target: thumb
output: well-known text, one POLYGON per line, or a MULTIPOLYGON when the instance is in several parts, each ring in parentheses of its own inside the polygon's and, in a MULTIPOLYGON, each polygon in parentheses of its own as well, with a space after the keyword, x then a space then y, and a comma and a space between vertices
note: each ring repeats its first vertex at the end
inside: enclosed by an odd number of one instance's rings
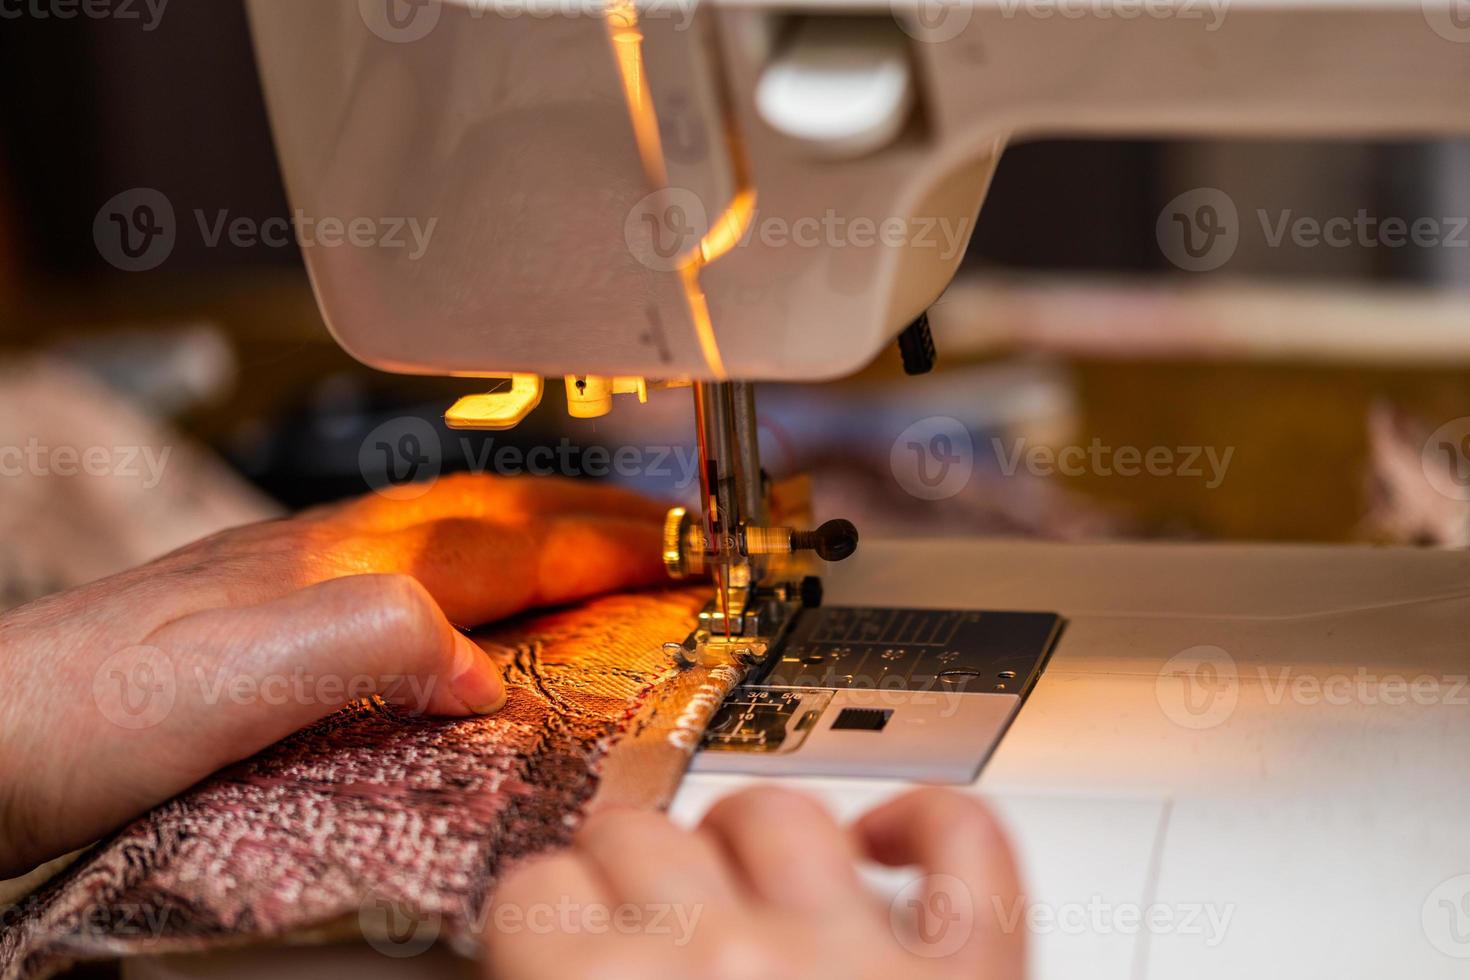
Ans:
POLYGON ((422 585, 405 575, 360 575, 329 580, 258 605, 208 610, 188 615, 157 630, 139 649, 154 651, 151 676, 164 676, 172 682, 171 704, 162 717, 123 740, 134 759, 139 751, 177 773, 181 789, 224 765, 235 762, 354 701, 375 694, 417 713, 463 716, 497 711, 507 695, 502 676, 487 655, 451 625, 422 585))
POLYGON ((420 583, 404 575, 362 575, 330 580, 254 606, 199 611, 168 624, 135 645, 111 652, 92 665, 91 698, 79 697, 47 710, 48 757, 72 762, 64 778, 38 792, 38 813, 67 812, 66 821, 34 821, 10 848, 0 840, 0 872, 9 871, 16 861, 59 854, 97 839, 144 810, 357 699, 376 693, 415 712, 460 715, 496 711, 506 700, 504 681, 490 658, 452 626, 420 583))

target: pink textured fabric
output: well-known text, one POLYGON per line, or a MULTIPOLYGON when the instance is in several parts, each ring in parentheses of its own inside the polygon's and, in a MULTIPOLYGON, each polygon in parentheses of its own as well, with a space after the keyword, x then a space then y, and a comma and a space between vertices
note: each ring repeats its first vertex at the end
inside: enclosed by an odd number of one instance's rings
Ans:
POLYGON ((436 923, 436 937, 473 947, 477 917, 499 874, 512 862, 566 842, 598 789, 605 758, 622 740, 638 745, 638 777, 626 797, 645 805, 665 805, 688 758, 691 724, 701 729, 710 708, 739 679, 732 671, 672 670, 658 644, 687 631, 701 599, 694 591, 610 597, 512 625, 481 641, 506 669, 510 701, 495 717, 459 720, 412 718, 377 700, 357 703, 221 774, 136 821, 6 915, 0 938, 0 975, 6 979, 42 977, 81 959, 202 949, 315 933, 322 938, 394 929, 393 906, 404 905, 436 923))

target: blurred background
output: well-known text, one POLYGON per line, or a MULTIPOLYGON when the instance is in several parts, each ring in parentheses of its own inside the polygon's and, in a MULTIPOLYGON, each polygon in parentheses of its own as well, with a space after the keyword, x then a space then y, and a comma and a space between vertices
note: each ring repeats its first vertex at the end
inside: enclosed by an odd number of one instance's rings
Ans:
MULTIPOLYGON (((941 367, 924 378, 903 377, 895 353, 841 384, 762 389, 762 448, 777 477, 809 472, 819 512, 853 517, 867 533, 1392 542, 1461 547, 1470 537, 1470 477, 1470 396, 1470 230, 1470 144, 1043 142, 1012 146, 1001 163, 958 280, 931 312, 941 367), (1168 211, 1201 187, 1225 195, 1238 212, 1240 234, 1225 262, 1199 271, 1166 240, 1168 211), (1381 224, 1338 245, 1272 230, 1363 213, 1381 224), (1423 244, 1379 233, 1387 218, 1436 223, 1423 244)), ((0 34, 0 466, 0 533, 6 534, 1 605, 128 565, 218 527, 370 490, 373 446, 412 435, 432 470, 515 470, 496 449, 555 447, 558 472, 632 482, 671 499, 690 493, 688 392, 671 391, 589 423, 568 419, 555 386, 530 422, 512 433, 462 435, 442 428, 442 411, 476 382, 387 376, 352 362, 325 332, 294 242, 211 240, 200 223, 289 217, 240 2, 136 4, 134 17, 58 17, 15 6, 0 34), (122 272, 99 250, 97 232, 109 200, 144 187, 170 201, 180 229, 168 258, 147 272, 122 272), (124 479, 78 481, 89 449, 95 465, 124 479), (622 468, 602 461, 621 447, 635 447, 638 462, 622 468)))

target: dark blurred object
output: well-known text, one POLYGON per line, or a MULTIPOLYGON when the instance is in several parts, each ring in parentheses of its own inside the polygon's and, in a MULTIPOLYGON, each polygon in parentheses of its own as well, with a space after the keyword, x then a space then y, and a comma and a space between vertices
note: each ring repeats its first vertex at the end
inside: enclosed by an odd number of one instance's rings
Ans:
POLYGON ((5 148, 4 131, 0 129, 0 306, 9 305, 19 287, 17 266, 18 260, 15 237, 17 226, 10 195, 10 182, 4 166, 5 148))
MULTIPOLYGON (((192 222, 192 209, 221 210, 258 219, 287 212, 261 96, 242 2, 168 3, 155 21, 144 4, 131 5, 138 19, 87 16, 6 19, 0 43, 0 142, 18 227, 14 232, 29 271, 65 277, 104 269, 89 232, 99 206, 117 192, 137 186, 155 187, 171 198, 181 223, 192 222)), ((294 248, 209 249, 200 235, 181 234, 166 266, 170 271, 239 264, 295 265, 300 261, 294 248)))

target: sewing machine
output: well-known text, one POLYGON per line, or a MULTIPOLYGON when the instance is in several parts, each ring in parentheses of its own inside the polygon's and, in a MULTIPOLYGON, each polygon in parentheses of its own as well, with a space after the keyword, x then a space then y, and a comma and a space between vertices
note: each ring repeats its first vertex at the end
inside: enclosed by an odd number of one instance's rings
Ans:
MULTIPOLYGON (((928 246, 938 227, 970 230, 1006 141, 1035 134, 1422 137, 1466 132, 1467 28, 1451 5, 1397 1, 1285 4, 975 2, 615 4, 251 0, 252 28, 292 205, 311 215, 438 218, 425 256, 387 248, 309 249, 306 262, 332 334, 357 358, 385 370, 497 379, 447 410, 451 426, 512 426, 540 402, 545 378, 562 379, 572 415, 590 418, 651 398, 689 398, 701 452, 698 507, 671 512, 663 550, 673 575, 710 574, 712 599, 691 636, 668 638, 673 663, 732 658, 753 678, 715 726, 673 810, 691 821, 718 795, 755 778, 795 778, 849 814, 916 778, 971 785, 1006 816, 1031 887, 1025 921, 1037 976, 1454 975, 1470 955, 1470 845, 1459 828, 1470 792, 1464 627, 1470 614, 1470 557, 1422 550, 1220 545, 1062 545, 973 540, 867 541, 837 514, 814 530, 773 520, 756 446, 754 382, 839 378, 899 343, 907 370, 922 375, 936 355, 924 313, 952 279, 961 251, 928 246), (818 582, 800 567, 808 553, 832 561, 818 582)), ((1220 229, 1201 211, 1196 229, 1206 250, 1220 229)))

